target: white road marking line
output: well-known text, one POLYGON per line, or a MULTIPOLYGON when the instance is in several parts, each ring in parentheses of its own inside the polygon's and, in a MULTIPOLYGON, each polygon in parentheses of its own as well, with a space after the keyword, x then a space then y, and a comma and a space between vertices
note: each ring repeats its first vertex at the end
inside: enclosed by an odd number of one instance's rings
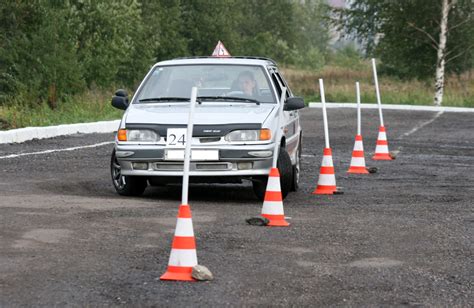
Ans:
POLYGON ((315 157, 315 155, 309 154, 310 155, 306 154, 302 154, 301 156, 304 157, 315 157))
MULTIPOLYGON (((405 133, 401 136, 400 135, 399 140, 404 138, 405 137, 409 136, 425 126, 433 122, 443 114, 446 111, 442 110, 433 115, 435 116, 429 120, 422 123, 416 126, 411 130, 410 131, 405 133)), ((401 146, 399 146, 396 151, 391 152, 396 156, 401 152, 403 147, 401 146)))
POLYGON ((408 136, 414 133, 420 129, 436 120, 439 117, 444 113, 444 109, 443 111, 439 111, 439 112, 435 114, 435 116, 431 119, 418 125, 408 132, 403 134, 399 139, 400 139, 404 137, 408 136))
MULTIPOLYGON (((422 111, 430 111, 437 112, 441 111, 448 112, 467 112, 471 113, 474 112, 474 108, 450 107, 437 107, 433 106, 413 105, 403 105, 387 104, 383 104, 383 110, 399 110, 422 111)), ((342 103, 326 102, 326 108, 356 108, 358 104, 352 103, 342 103)), ((361 104, 361 109, 376 109, 379 107, 375 102, 371 104, 361 104)), ((311 102, 309 104, 309 108, 321 108, 321 103, 311 102)))
POLYGON ((15 158, 25 156, 38 155, 47 154, 51 153, 58 152, 72 151, 80 149, 93 148, 115 143, 115 141, 107 141, 109 142, 104 142, 90 145, 74 147, 61 149, 54 149, 37 152, 25 153, 16 154, 12 154, 4 156, 0 156, 0 159, 15 158))

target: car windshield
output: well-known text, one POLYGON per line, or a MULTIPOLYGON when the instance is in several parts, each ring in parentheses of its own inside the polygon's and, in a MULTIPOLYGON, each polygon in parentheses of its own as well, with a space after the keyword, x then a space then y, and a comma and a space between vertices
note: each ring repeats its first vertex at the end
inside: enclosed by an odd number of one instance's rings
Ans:
POLYGON ((233 101, 245 103, 276 103, 269 81, 263 67, 247 65, 208 65, 181 65, 156 67, 143 85, 135 101, 143 103, 161 103, 173 101, 188 101, 191 95, 191 88, 195 86, 198 88, 198 97, 200 102, 214 101, 225 102, 233 101))

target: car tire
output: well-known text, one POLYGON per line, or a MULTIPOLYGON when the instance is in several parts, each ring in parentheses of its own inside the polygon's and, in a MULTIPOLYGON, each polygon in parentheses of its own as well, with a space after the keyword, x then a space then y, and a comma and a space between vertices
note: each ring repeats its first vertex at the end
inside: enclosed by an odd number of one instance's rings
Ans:
MULTIPOLYGON (((277 162, 277 166, 279 170, 280 176, 280 183, 282 196, 284 200, 292 188, 293 174, 291 160, 289 155, 284 148, 280 148, 278 161, 277 162)), ((265 176, 253 181, 253 189, 255 194, 258 199, 263 201, 265 195, 268 178, 265 176)))
POLYGON ((295 157, 296 161, 294 166, 292 166, 292 184, 291 191, 295 191, 294 192, 298 191, 300 178, 301 174, 301 148, 302 150, 301 137, 300 140, 295 157))
POLYGON ((147 178, 145 177, 125 176, 121 174, 121 168, 115 154, 115 150, 112 152, 110 168, 113 186, 118 194, 124 196, 138 196, 142 195, 145 190, 147 186, 147 178))

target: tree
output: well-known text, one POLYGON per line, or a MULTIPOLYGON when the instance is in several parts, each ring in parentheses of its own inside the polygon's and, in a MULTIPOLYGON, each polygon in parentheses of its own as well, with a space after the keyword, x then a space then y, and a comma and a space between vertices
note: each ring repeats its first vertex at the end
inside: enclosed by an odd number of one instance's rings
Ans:
POLYGON ((470 0, 439 0, 428 3, 422 0, 405 1, 375 0, 360 0, 352 3, 349 9, 340 9, 336 10, 339 25, 358 38, 359 42, 364 46, 368 54, 379 56, 383 63, 381 71, 404 78, 413 78, 426 79, 436 75, 435 95, 434 104, 441 105, 443 82, 445 73, 460 73, 471 70, 473 66, 473 15, 474 3, 470 0), (446 5, 443 10, 444 1, 446 5))
POLYGON ((56 108, 58 101, 69 95, 79 93, 92 86, 107 87, 117 83, 130 88, 138 78, 142 78, 145 71, 153 61, 154 40, 147 41, 144 24, 142 19, 140 3, 136 0, 117 0, 112 2, 105 0, 36 0, 32 1, 0 1, 0 103, 19 101, 31 104, 47 102, 52 109, 56 108))
POLYGON ((322 65, 327 41, 327 31, 322 19, 325 12, 324 0, 229 0, 221 1, 199 0, 113 0, 32 0, 28 1, 0 1, 0 104, 6 103, 27 102, 31 105, 46 102, 54 109, 66 97, 94 88, 102 89, 116 86, 133 88, 153 62, 177 57, 210 55, 218 40, 222 40, 233 55, 266 56, 288 65, 308 67, 318 67, 322 65))
POLYGON ((110 85, 121 78, 129 82, 135 78, 126 75, 121 69, 142 73, 143 68, 153 61, 151 54, 153 47, 153 40, 150 46, 144 44, 137 55, 137 49, 146 39, 143 35, 145 30, 142 21, 140 3, 135 0, 96 1, 92 0, 74 0, 71 5, 72 15, 71 23, 75 24, 77 40, 77 57, 84 70, 84 77, 89 87, 96 85, 102 87, 110 85))
POLYGON ((441 105, 443 97, 444 89, 445 61, 446 63, 446 46, 448 27, 448 18, 449 12, 453 6, 456 2, 456 0, 442 0, 442 4, 440 28, 439 41, 435 41, 427 32, 422 29, 419 29, 421 32, 426 34, 433 42, 437 51, 437 60, 435 78, 435 86, 434 105, 439 106, 441 105))
POLYGON ((76 93, 84 88, 80 67, 74 54, 75 38, 70 34, 73 26, 69 23, 67 6, 59 1, 42 0, 27 2, 20 1, 3 3, 0 12, 3 43, 0 47, 0 61, 1 65, 0 80, 0 91, 5 102, 14 98, 33 104, 46 99, 51 108, 55 108, 58 96, 76 93))
POLYGON ((151 42, 155 42, 152 53, 155 61, 160 61, 182 56, 188 55, 188 43, 187 39, 183 34, 183 29, 187 26, 182 19, 182 1, 178 0, 159 0, 155 1, 142 1, 142 16, 145 27, 145 31, 147 36, 146 41, 151 42))

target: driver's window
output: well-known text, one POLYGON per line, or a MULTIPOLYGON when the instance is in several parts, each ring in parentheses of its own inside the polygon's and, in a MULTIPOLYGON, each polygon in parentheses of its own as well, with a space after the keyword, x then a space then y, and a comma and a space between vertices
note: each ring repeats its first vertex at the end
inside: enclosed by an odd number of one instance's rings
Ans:
POLYGON ((271 78, 272 76, 272 80, 276 88, 278 95, 278 100, 280 100, 282 93, 282 89, 283 85, 282 84, 278 78, 275 73, 272 73, 271 78))
POLYGON ((288 86, 283 80, 282 78, 278 72, 275 72, 276 77, 279 82, 280 87, 286 87, 286 91, 285 98, 289 98, 290 96, 290 90, 288 86))

